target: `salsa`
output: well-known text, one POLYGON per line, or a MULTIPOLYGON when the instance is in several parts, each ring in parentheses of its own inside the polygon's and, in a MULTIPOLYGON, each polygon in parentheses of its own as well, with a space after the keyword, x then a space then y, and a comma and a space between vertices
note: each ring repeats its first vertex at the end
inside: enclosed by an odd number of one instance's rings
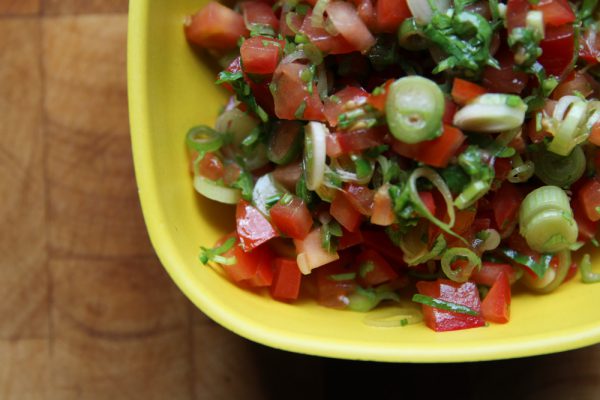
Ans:
POLYGON ((599 282, 587 253, 578 264, 572 254, 598 244, 596 238, 600 216, 600 15, 599 1, 529 0, 264 0, 236 2, 231 8, 212 0, 186 19, 184 29, 189 45, 212 55, 222 67, 215 81, 232 95, 213 126, 193 126, 186 135, 196 191, 215 201, 235 205, 236 229, 211 248, 202 248, 199 261, 222 268, 232 282, 246 289, 266 288, 274 300, 292 303, 304 295, 327 307, 366 312, 384 303, 392 306, 408 296, 422 312, 417 316, 398 305, 406 315, 398 326, 422 321, 434 331, 449 331, 509 322, 512 287, 519 284, 535 292, 550 293, 575 276, 579 269, 583 283, 599 282))

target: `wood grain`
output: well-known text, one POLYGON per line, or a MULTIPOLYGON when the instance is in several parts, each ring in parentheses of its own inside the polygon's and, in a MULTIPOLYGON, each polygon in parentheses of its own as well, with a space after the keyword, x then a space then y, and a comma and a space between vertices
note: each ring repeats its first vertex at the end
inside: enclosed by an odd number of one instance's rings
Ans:
POLYGON ((64 14, 83 14, 106 13, 125 13, 128 9, 128 0, 45 0, 44 5, 44 13, 49 15, 64 14))
POLYGON ((40 0, 0 0, 0 16, 5 15, 27 15, 36 14, 40 12, 41 6, 40 0))
POLYGON ((0 295, 0 400, 140 399, 201 400, 224 399, 283 399, 376 398, 380 400, 429 396, 450 398, 453 392, 465 399, 600 399, 600 346, 554 355, 515 360, 482 363, 437 365, 387 364, 332 360, 289 353, 256 345, 220 327, 193 307, 173 284, 154 255, 142 219, 132 167, 127 113, 125 63, 127 2, 122 0, 12 0, 0 0, 0 181, 0 295))

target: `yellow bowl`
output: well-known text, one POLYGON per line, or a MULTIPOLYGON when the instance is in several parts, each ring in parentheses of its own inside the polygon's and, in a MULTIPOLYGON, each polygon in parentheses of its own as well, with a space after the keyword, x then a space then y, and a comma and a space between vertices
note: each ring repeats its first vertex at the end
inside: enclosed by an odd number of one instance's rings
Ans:
POLYGON ((198 262, 199 245, 211 246, 219 236, 234 227, 234 209, 199 198, 193 191, 184 144, 184 135, 189 127, 199 123, 212 124, 227 96, 213 84, 216 74, 187 46, 182 30, 183 18, 200 7, 202 0, 131 0, 130 5, 128 67, 130 115, 136 175, 144 216, 153 245, 168 273, 189 299, 211 318, 241 336, 272 347, 308 354, 341 358, 401 362, 446 362, 500 359, 556 352, 593 344, 600 341, 600 285, 583 285, 577 278, 550 295, 520 294, 513 299, 511 320, 509 324, 449 333, 434 333, 421 324, 395 328, 376 328, 364 324, 364 314, 326 309, 308 301, 298 305, 288 305, 236 287, 214 270, 198 262))

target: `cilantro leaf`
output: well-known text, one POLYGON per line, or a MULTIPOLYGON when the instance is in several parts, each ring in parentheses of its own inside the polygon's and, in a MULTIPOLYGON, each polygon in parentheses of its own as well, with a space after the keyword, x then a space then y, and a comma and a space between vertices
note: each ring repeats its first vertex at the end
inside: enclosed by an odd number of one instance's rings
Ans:
POLYGON ((248 109, 257 115, 263 122, 267 122, 269 118, 265 111, 258 104, 253 94, 249 85, 245 81, 241 71, 233 72, 223 71, 219 73, 216 84, 228 83, 234 91, 238 100, 247 105, 248 109))

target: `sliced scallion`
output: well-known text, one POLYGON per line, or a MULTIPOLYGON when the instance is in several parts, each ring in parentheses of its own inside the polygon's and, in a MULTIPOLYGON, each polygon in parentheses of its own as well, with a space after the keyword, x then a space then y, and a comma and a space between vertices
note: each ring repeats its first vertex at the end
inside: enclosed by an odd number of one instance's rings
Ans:
POLYGON ((215 182, 200 176, 196 176, 194 179, 194 187, 197 192, 210 199, 227 204, 236 204, 241 198, 241 189, 226 187, 215 182))
POLYGON ((589 254, 585 254, 580 262, 580 266, 581 279, 583 283, 596 283, 600 282, 600 273, 596 273, 592 271, 592 265, 591 260, 589 254))
POLYGON ((445 107, 445 102, 443 93, 436 83, 420 76, 409 76, 398 79, 390 85, 386 105, 386 117, 389 128, 392 133, 398 140, 408 143, 416 143, 436 138, 441 134, 442 118, 445 107))
POLYGON ((412 297, 412 301, 418 303, 431 307, 453 312, 474 316, 478 316, 480 314, 478 312, 466 306, 443 300, 420 294, 416 294, 412 297))
POLYGON ((304 172, 306 181, 306 185, 309 190, 315 190, 320 186, 323 181, 325 172, 326 152, 326 136, 328 131, 325 125, 319 122, 312 121, 308 123, 305 129, 304 158, 304 172))
POLYGON ((202 156, 208 152, 213 152, 219 150, 224 143, 223 136, 213 129, 205 125, 200 125, 191 128, 186 135, 186 143, 189 148, 196 151, 202 156))
POLYGON ((469 278, 471 274, 475 269, 479 270, 482 264, 481 260, 477 255, 467 248, 451 248, 444 252, 441 261, 442 270, 448 278, 456 282, 466 282, 469 278), (457 267, 453 269, 453 267, 457 260, 459 261, 457 267), (467 261, 465 266, 462 261, 467 261))
POLYGON ((566 188, 579 179, 584 174, 586 167, 586 158, 584 152, 580 146, 576 146, 569 155, 565 156, 558 155, 554 153, 544 149, 533 152, 532 159, 535 165, 534 169, 535 175, 547 185, 552 185, 566 188))
POLYGON ((520 97, 514 95, 500 94, 495 93, 493 94, 484 94, 476 98, 457 112, 454 117, 454 125, 464 130, 476 132, 491 133, 511 130, 519 127, 523 124, 527 107, 520 97))

